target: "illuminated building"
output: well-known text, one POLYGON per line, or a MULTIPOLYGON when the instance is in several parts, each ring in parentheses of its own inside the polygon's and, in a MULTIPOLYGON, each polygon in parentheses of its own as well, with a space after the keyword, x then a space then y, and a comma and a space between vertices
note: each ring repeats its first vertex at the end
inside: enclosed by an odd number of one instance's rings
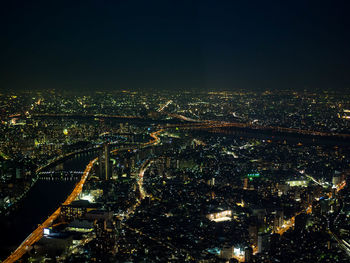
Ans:
POLYGON ((287 181, 287 183, 290 187, 294 187, 298 186, 303 187, 307 187, 308 185, 308 181, 304 180, 290 180, 292 181, 287 181))
POLYGON ((103 180, 109 180, 111 177, 110 155, 109 143, 104 143, 102 148, 100 152, 99 161, 99 167, 100 179, 103 180))
POLYGON ((232 219, 232 210, 225 210, 218 212, 209 214, 206 216, 209 220, 217 222, 227 221, 231 221, 232 219))
POLYGON ((96 209, 96 205, 95 204, 91 204, 89 201, 85 200, 76 200, 78 201, 73 201, 71 204, 67 205, 63 205, 61 209, 61 216, 65 219, 70 221, 76 219, 78 219, 82 217, 88 212, 96 209))
POLYGON ((68 231, 74 232, 87 233, 93 231, 93 224, 91 221, 85 220, 75 220, 70 223, 69 224, 66 229, 68 231))
POLYGON ((228 260, 235 258, 237 259, 243 260, 244 256, 244 250, 239 247, 240 246, 234 245, 226 245, 221 249, 220 254, 220 258, 222 258, 228 260))
POLYGON ((104 150, 105 164, 104 162, 105 168, 105 180, 109 180, 110 176, 110 158, 109 145, 110 144, 106 143, 104 145, 104 150))

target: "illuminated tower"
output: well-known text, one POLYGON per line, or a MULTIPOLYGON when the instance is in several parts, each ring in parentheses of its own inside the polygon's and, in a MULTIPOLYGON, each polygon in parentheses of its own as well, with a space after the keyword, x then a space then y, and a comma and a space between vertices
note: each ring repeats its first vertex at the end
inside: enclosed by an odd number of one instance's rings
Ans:
POLYGON ((105 174, 105 179, 106 181, 110 179, 110 158, 109 145, 108 143, 104 143, 103 148, 104 154, 104 158, 105 174))
POLYGON ((100 179, 103 180, 109 180, 111 177, 110 156, 110 152, 109 145, 108 143, 104 143, 102 149, 100 150, 99 163, 99 167, 100 179))

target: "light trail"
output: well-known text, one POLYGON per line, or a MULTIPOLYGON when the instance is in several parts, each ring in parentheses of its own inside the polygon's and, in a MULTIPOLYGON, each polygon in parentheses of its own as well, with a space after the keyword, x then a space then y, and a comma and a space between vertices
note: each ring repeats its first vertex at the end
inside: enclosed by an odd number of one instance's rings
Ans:
MULTIPOLYGON (((20 259, 27 251, 31 246, 42 238, 44 228, 50 227, 60 214, 62 208, 60 207, 52 214, 40 225, 25 239, 22 243, 8 258, 3 261, 3 263, 11 263, 16 261, 20 259)), ((93 165, 97 161, 97 157, 88 164, 85 170, 81 179, 77 184, 72 192, 65 201, 62 205, 67 205, 76 199, 81 192, 84 184, 88 177, 93 165)))
POLYGON ((177 118, 185 121, 194 122, 203 122, 200 120, 196 120, 182 115, 176 114, 169 114, 169 116, 177 118))
MULTIPOLYGON (((60 207, 52 214, 40 225, 32 232, 8 258, 3 261, 3 263, 11 263, 16 261, 20 259, 27 251, 33 244, 40 240, 43 236, 43 232, 44 228, 50 227, 60 214, 62 208, 60 207)), ((82 191, 84 184, 86 181, 93 166, 98 159, 99 158, 95 158, 87 165, 85 170, 80 180, 76 185, 72 192, 63 203, 63 205, 68 205, 77 198, 82 191)), ((157 136, 164 130, 162 129, 151 133, 150 136, 152 139, 148 142, 143 144, 144 148, 152 144, 155 145, 159 143, 161 139, 157 136)), ((148 165, 146 165, 140 172, 141 178, 144 172, 148 165)), ((38 172, 50 164, 40 168, 36 171, 38 172)), ((118 149, 114 150, 110 152, 115 153, 119 150, 118 149)))
POLYGON ((346 185, 346 181, 344 179, 344 181, 336 186, 337 190, 335 191, 338 192, 343 189, 346 185))
POLYGON ((283 227, 279 228, 278 229, 276 233, 282 235, 289 229, 295 225, 295 217, 299 215, 304 212, 308 214, 310 214, 312 211, 312 205, 309 205, 308 207, 301 211, 296 214, 296 215, 289 219, 283 227))
POLYGON ((307 174, 304 175, 313 181, 313 182, 323 187, 323 186, 324 185, 319 182, 313 177, 309 175, 305 175, 307 174))
POLYGON ((158 112, 162 112, 167 106, 173 102, 173 100, 170 100, 168 101, 162 106, 156 111, 158 112))
POLYGON ((350 256, 350 247, 349 245, 345 240, 341 239, 330 230, 329 229, 329 234, 337 241, 340 248, 346 252, 347 256, 350 256))
POLYGON ((139 177, 137 182, 140 194, 140 199, 143 200, 147 195, 143 187, 143 177, 146 170, 152 163, 154 161, 147 160, 142 166, 139 173, 139 177))
MULTIPOLYGON (((160 142, 159 134, 165 130, 163 129, 179 127, 183 129, 197 129, 210 128, 229 127, 248 128, 264 130, 272 130, 281 132, 298 133, 310 135, 325 136, 333 136, 346 138, 350 138, 350 135, 344 134, 338 134, 319 132, 289 128, 257 126, 244 123, 233 123, 213 121, 200 121, 188 118, 182 115, 172 114, 172 117, 177 117, 187 121, 198 122, 187 125, 169 125, 157 131, 151 133, 149 137, 153 138, 148 142, 141 145, 144 147, 159 144, 160 142)), ((34 243, 41 239, 43 235, 43 229, 49 227, 60 214, 61 208, 58 208, 56 211, 25 239, 19 247, 3 262, 6 263, 14 262, 20 259, 34 243)), ((81 179, 76 186, 73 191, 64 202, 63 205, 67 205, 76 199, 81 192, 84 184, 91 170, 93 165, 99 158, 94 158, 87 166, 81 179)), ((291 227, 294 226, 295 216, 290 219, 291 222, 277 232, 281 235, 291 227)), ((138 118, 131 116, 126 116, 102 115, 96 114, 98 115, 90 115, 95 117, 138 118)), ((305 213, 311 213, 311 205, 305 209, 305 213)), ((40 116, 59 116, 59 114, 42 115, 40 116)), ((337 191, 341 190, 345 185, 345 184, 337 189, 337 191)), ((110 152, 114 153, 118 151, 117 149, 110 152)), ((68 114, 61 114, 64 116, 71 116, 68 114)), ((297 215, 303 212, 304 210, 296 214, 297 215)), ((343 246, 345 246, 343 242, 343 246)))

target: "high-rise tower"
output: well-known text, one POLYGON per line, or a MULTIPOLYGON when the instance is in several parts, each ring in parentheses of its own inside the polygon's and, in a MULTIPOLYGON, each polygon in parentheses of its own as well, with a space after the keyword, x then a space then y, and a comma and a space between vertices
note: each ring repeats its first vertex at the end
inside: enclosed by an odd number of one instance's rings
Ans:
POLYGON ((103 145, 104 150, 105 168, 105 179, 106 181, 110 179, 110 158, 109 145, 108 143, 104 143, 104 147, 103 145))
POLYGON ((106 141, 106 143, 104 143, 102 149, 100 150, 99 163, 100 168, 99 166, 100 179, 103 180, 109 180, 111 177, 110 157, 110 152, 109 145, 106 141))

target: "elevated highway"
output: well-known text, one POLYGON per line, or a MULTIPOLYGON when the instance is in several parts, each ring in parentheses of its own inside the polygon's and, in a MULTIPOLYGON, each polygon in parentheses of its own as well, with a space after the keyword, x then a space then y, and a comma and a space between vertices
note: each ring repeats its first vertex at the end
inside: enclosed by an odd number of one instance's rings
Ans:
MULTIPOLYGON (((30 248, 34 244, 38 241, 43 237, 43 232, 44 228, 50 227, 60 214, 61 210, 60 206, 55 212, 51 214, 48 218, 33 231, 8 258, 3 261, 3 263, 10 263, 15 262, 21 258, 30 248)), ((72 192, 62 204, 63 205, 68 205, 72 202, 77 199, 79 195, 82 191, 84 185, 92 169, 94 164, 97 162, 98 158, 95 158, 89 162, 89 163, 86 167, 80 180, 76 185, 72 192)), ((149 142, 143 144, 143 147, 145 147, 158 144, 160 142, 160 138, 158 136, 163 130, 163 129, 150 133, 151 139, 149 142)), ((116 150, 110 151, 115 154, 119 149, 114 149, 116 150)), ((141 173, 148 167, 146 166, 141 169, 141 173)), ((130 149, 134 149, 136 147, 130 147, 130 149)), ((42 170, 40 169, 38 172, 42 170)))
MULTIPOLYGON (((44 228, 50 227, 60 214, 61 210, 60 206, 55 212, 51 214, 48 218, 33 231, 20 245, 7 259, 2 262, 6 263, 15 262, 21 258, 28 250, 31 246, 42 238, 44 228)), ((97 157, 88 164, 80 180, 75 187, 73 191, 63 203, 63 205, 67 205, 76 199, 81 192, 84 184, 87 179, 92 168, 94 164, 97 161, 97 157)))
MULTIPOLYGON (((227 128, 233 127, 235 128, 256 130, 267 131, 265 130, 277 132, 292 133, 315 136, 324 136, 326 137, 331 136, 339 138, 350 138, 350 135, 346 134, 338 134, 314 131, 279 127, 269 127, 253 125, 254 124, 212 121, 208 120, 200 121, 193 120, 181 115, 172 117, 178 117, 183 120, 187 121, 190 123, 172 124, 164 126, 158 130, 151 133, 150 135, 151 139, 148 143, 143 143, 141 147, 145 147, 159 144, 160 140, 159 135, 166 129, 172 128, 191 129, 204 129, 227 128)), ((61 208, 59 208, 52 214, 28 236, 16 250, 3 262, 8 263, 17 261, 24 255, 33 244, 42 238, 43 234, 43 229, 51 226, 60 214, 61 208)), ((98 159, 97 157, 88 164, 80 180, 77 184, 72 192, 63 203, 63 205, 68 205, 79 196, 93 166, 98 159)), ((291 220, 289 225, 279 231, 282 234, 295 223, 291 220)), ((116 149, 110 152, 116 154, 120 149, 116 149)), ((104 115, 92 115, 95 117, 104 117, 104 115)), ((129 146, 128 149, 135 149, 136 147, 129 146)), ((308 213, 310 208, 305 211, 308 213)), ((41 171, 43 169, 39 169, 37 172, 41 171)), ((141 173, 140 177, 142 178, 143 174, 141 173)), ((121 150, 127 149, 126 147, 121 150)), ((125 117, 129 119, 129 116, 125 117)))

